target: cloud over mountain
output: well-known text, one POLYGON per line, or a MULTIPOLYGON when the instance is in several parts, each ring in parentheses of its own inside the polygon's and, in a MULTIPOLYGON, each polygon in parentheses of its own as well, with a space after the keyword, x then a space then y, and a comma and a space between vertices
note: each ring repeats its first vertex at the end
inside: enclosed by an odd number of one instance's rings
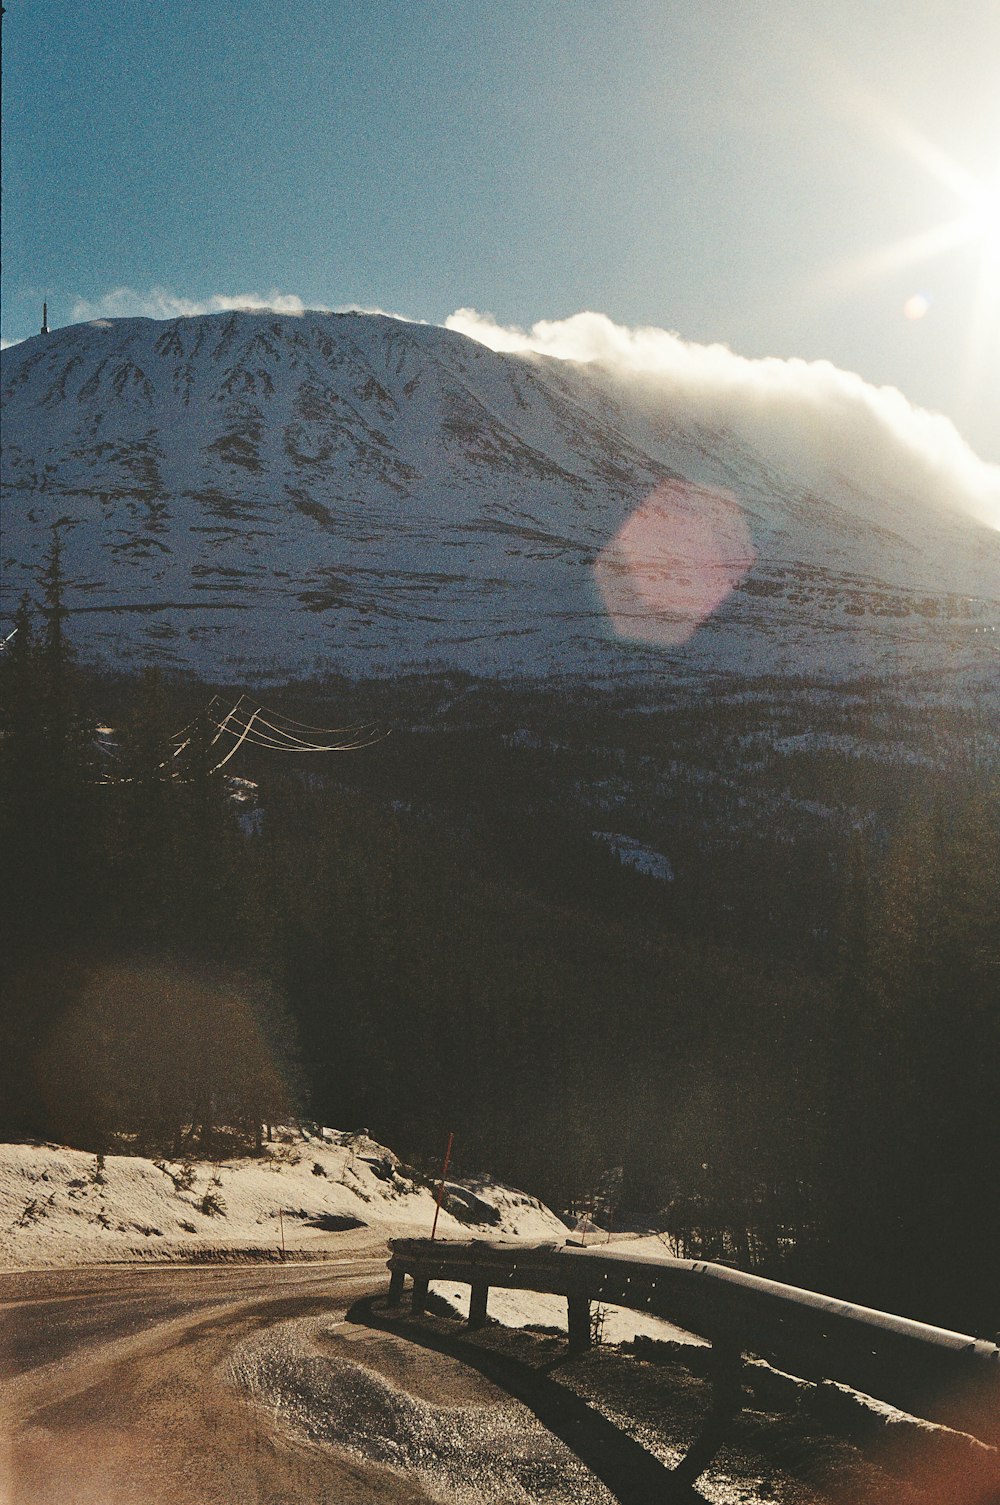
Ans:
MULTIPOLYGON (((157 285, 143 292, 125 285, 112 289, 95 299, 75 298, 71 306, 70 323, 84 323, 96 320, 129 317, 147 317, 157 319, 183 318, 234 311, 255 313, 270 312, 296 317, 308 312, 351 312, 380 314, 407 322, 416 322, 382 307, 347 303, 333 308, 312 303, 307 305, 299 295, 273 289, 266 294, 256 292, 234 293, 216 293, 200 299, 189 298, 157 285)), ((3 341, 5 347, 18 341, 3 341)))
POLYGON ((528 331, 498 324, 492 316, 465 307, 450 315, 445 325, 499 352, 540 354, 569 361, 597 363, 650 388, 699 422, 737 428, 780 463, 793 463, 798 473, 839 471, 862 488, 899 487, 922 494, 928 491, 1000 530, 1000 467, 980 460, 947 417, 915 407, 896 388, 875 386, 827 361, 742 357, 723 345, 699 345, 658 327, 625 328, 600 313, 582 312, 562 320, 537 322, 528 331))
MULTIPOLYGON (((832 468, 865 489, 889 486, 935 497, 1000 530, 1000 466, 980 460, 947 417, 916 407, 895 387, 878 387, 828 361, 743 357, 722 344, 700 345, 659 327, 622 327, 600 312, 584 311, 560 320, 540 320, 526 330, 498 323, 492 315, 461 307, 445 319, 444 326, 504 354, 536 353, 568 361, 602 365, 650 394, 682 407, 691 420, 737 429, 781 464, 792 464, 799 474, 812 474, 818 484, 832 468)), ((73 322, 136 316, 164 319, 236 311, 303 315, 308 309, 299 295, 280 291, 213 294, 203 299, 188 298, 158 285, 143 292, 122 285, 92 300, 77 297, 70 312, 73 322)), ((402 316, 380 308, 343 304, 336 312, 387 313, 398 320, 402 316)))
POLYGON ((72 305, 71 322, 86 322, 98 319, 142 316, 159 319, 194 316, 231 311, 265 312, 269 311, 293 316, 305 313, 305 305, 299 296, 273 290, 265 296, 257 293, 215 294, 200 300, 180 296, 163 287, 156 286, 144 292, 122 285, 93 300, 77 298, 72 305))

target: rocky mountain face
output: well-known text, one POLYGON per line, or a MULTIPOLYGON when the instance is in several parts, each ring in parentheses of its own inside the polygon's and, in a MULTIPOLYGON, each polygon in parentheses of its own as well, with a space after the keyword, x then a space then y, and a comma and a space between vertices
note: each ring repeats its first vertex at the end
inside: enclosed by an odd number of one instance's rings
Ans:
POLYGON ((371 314, 223 314, 166 321, 102 320, 31 339, 3 353, 3 619, 10 619, 22 590, 34 590, 53 521, 61 526, 74 638, 88 655, 121 663, 192 667, 215 679, 337 672, 364 677, 451 667, 488 675, 684 676, 714 670, 841 679, 862 674, 933 673, 973 688, 995 676, 1000 635, 1000 535, 954 507, 897 491, 876 493, 820 461, 795 474, 737 426, 708 427, 643 384, 594 365, 494 352, 457 333, 371 314))

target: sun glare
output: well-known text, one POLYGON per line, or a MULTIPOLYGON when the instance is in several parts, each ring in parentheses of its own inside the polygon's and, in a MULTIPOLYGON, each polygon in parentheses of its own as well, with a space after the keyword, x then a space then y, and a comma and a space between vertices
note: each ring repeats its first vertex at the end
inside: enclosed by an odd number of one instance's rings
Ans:
POLYGON ((981 332, 984 315, 992 319, 1000 302, 1000 174, 991 182, 978 177, 944 149, 891 110, 882 100, 851 90, 851 103, 868 121, 879 136, 920 167, 927 176, 946 188, 956 202, 954 212, 944 220, 926 226, 857 259, 828 269, 828 283, 843 290, 859 283, 890 275, 909 265, 931 261, 967 247, 979 252, 980 268, 976 298, 975 322, 981 332))
MULTIPOLYGON (((842 296, 859 285, 893 277, 905 268, 935 262, 962 253, 969 301, 964 337, 964 355, 956 370, 959 407, 977 408, 984 375, 996 357, 1000 341, 1000 174, 991 180, 976 176, 946 151, 889 110, 881 101, 854 95, 853 101, 881 136, 948 191, 955 203, 952 213, 890 243, 877 247, 863 257, 828 268, 824 278, 826 290, 842 296), (969 280, 970 260, 975 267, 969 280)), ((930 311, 931 301, 924 291, 914 291, 900 305, 905 320, 918 325, 930 311)))
POLYGON ((1000 180, 989 188, 977 190, 972 215, 972 234, 981 244, 985 255, 994 266, 1000 269, 1000 180))

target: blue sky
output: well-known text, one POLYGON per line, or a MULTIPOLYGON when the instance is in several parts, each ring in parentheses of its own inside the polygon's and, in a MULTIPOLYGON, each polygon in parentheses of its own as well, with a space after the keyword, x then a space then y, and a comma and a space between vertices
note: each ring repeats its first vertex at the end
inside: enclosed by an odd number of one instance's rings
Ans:
POLYGON ((992 0, 913 0, 883 8, 853 0, 291 0, 91 0, 7 0, 4 34, 3 337, 36 333, 43 296, 57 325, 91 312, 151 309, 153 288, 201 306, 214 296, 291 294, 314 306, 370 305, 435 322, 468 305, 520 326, 593 308, 623 325, 660 325, 696 342, 722 341, 743 355, 824 358, 951 416, 982 457, 1000 461, 1000 228, 986 191, 1000 184, 1000 7, 992 0))

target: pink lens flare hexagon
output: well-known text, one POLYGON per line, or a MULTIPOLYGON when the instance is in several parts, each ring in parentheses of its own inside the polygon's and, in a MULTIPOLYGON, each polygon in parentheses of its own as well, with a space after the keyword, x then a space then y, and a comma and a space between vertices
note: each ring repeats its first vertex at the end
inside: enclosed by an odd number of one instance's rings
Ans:
POLYGON ((673 479, 658 486, 628 518, 614 538, 605 546, 594 565, 594 577, 615 632, 624 639, 671 647, 682 646, 747 577, 757 559, 743 510, 732 493, 673 479))

